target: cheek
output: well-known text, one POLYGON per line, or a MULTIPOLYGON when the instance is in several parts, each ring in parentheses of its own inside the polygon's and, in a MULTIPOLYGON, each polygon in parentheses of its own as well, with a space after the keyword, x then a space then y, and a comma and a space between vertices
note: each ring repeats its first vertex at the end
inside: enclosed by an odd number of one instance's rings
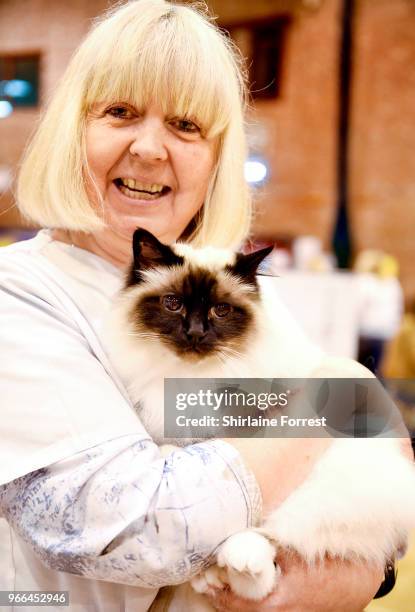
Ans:
POLYGON ((95 180, 99 180, 102 170, 103 164, 103 157, 102 145, 94 127, 88 126, 86 134, 86 153, 87 163, 90 174, 92 174, 95 180))
POLYGON ((102 190, 105 186, 108 180, 108 174, 116 161, 119 146, 113 134, 108 134, 106 130, 101 126, 96 126, 92 125, 87 127, 86 136, 86 154, 89 171, 98 187, 102 190), (108 143, 112 143, 110 147, 108 143))
POLYGON ((201 205, 205 197, 214 167, 215 160, 213 143, 204 142, 199 146, 195 146, 187 155, 182 157, 181 162, 181 171, 183 180, 182 184, 185 190, 192 193, 197 197, 199 205, 201 205))

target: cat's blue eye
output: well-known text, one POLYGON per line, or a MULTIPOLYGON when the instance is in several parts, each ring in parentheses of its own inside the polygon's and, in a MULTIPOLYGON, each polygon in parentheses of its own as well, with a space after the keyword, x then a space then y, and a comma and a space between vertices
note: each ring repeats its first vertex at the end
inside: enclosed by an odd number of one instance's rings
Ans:
POLYGON ((183 305, 183 300, 181 297, 171 294, 162 297, 162 303, 165 308, 170 311, 174 312, 178 312, 182 309, 183 305))
POLYGON ((216 317, 221 318, 228 316, 232 311, 232 306, 228 303, 219 303, 212 307, 213 313, 216 317))

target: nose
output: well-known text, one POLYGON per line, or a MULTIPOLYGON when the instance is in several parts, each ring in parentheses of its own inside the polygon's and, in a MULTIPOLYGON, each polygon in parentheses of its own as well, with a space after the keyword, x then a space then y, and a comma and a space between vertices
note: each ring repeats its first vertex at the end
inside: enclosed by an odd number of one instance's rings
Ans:
POLYGON ((203 321, 200 317, 194 316, 190 319, 188 328, 186 334, 189 340, 196 342, 198 342, 206 336, 206 332, 205 327, 203 321))
POLYGON ((165 161, 168 156, 165 139, 165 128, 163 123, 156 118, 152 117, 144 117, 134 128, 134 136, 129 148, 131 155, 138 157, 142 161, 146 162, 165 161))

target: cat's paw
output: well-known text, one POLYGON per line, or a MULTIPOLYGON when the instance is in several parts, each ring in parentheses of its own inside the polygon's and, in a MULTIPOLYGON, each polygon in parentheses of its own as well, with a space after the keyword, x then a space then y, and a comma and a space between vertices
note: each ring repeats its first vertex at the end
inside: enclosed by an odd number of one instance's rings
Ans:
POLYGON ((247 599, 259 600, 267 596, 275 589, 278 578, 281 572, 279 567, 274 565, 274 560, 276 553, 274 546, 263 536, 253 531, 246 531, 235 534, 226 540, 219 550, 217 558, 218 565, 227 570, 227 577, 226 581, 237 595, 247 599))
POLYGON ((191 585, 194 590, 199 593, 203 594, 208 592, 211 587, 222 589, 227 585, 227 574, 226 570, 222 568, 217 565, 213 565, 203 572, 194 577, 191 581, 191 585))

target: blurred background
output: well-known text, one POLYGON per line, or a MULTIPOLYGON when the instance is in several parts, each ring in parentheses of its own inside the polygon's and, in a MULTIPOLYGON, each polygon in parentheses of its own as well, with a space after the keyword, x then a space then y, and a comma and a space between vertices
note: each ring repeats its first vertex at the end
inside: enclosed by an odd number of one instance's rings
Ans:
MULTIPOLYGON (((407 379, 395 392, 410 428, 414 428, 415 321, 415 0, 208 0, 208 6, 247 58, 252 99, 247 126, 249 151, 245 174, 254 191, 256 211, 252 240, 244 246, 248 250, 272 243, 275 248, 262 273, 274 275, 279 293, 305 330, 330 353, 357 358, 380 376, 407 379)), ((35 230, 24 225, 14 204, 14 182, 22 151, 73 52, 91 24, 92 19, 113 3, 103 0, 0 0, 0 246, 32 236, 35 230)), ((410 557, 401 570, 399 586, 390 597, 370 605, 370 610, 415 611, 415 592, 410 557)))

